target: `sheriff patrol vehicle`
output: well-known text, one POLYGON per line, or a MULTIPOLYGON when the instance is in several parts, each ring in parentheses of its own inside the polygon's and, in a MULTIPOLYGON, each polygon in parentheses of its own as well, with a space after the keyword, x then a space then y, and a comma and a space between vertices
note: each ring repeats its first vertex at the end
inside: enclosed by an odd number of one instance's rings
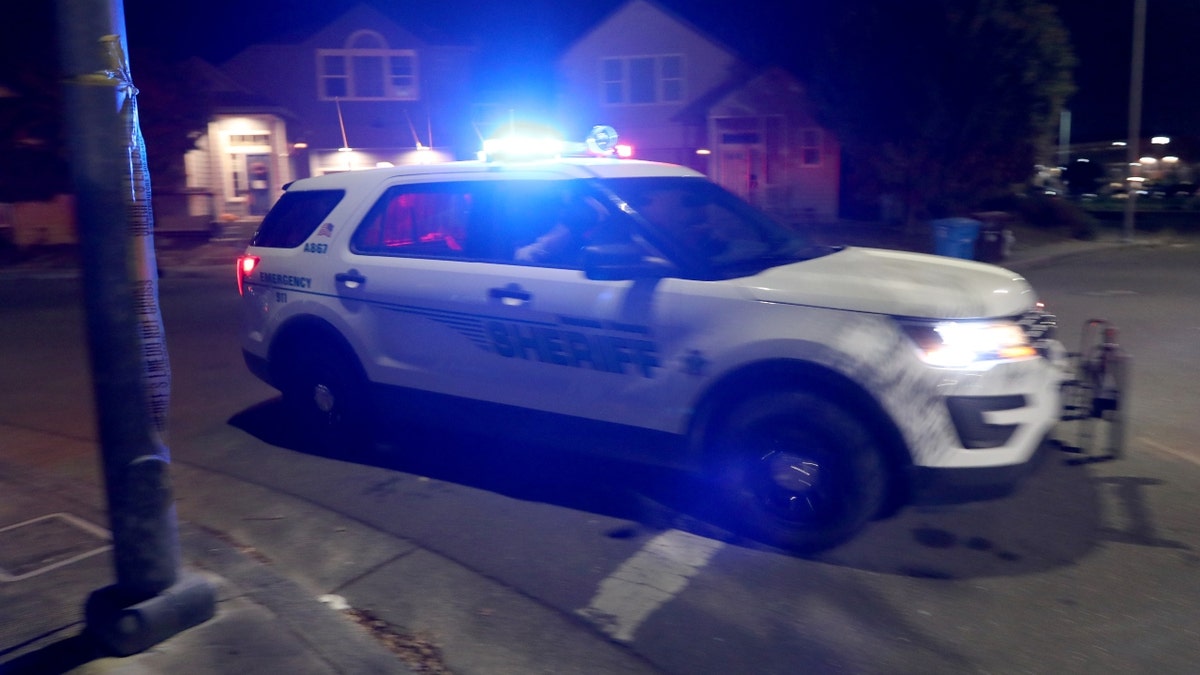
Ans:
POLYGON ((454 411, 460 424, 478 424, 475 411, 483 409, 536 416, 524 429, 587 429, 637 430, 653 437, 646 459, 701 468, 720 485, 747 532, 778 545, 809 552, 842 543, 918 484, 1012 485, 1058 418, 1060 375, 1052 317, 1043 312, 1029 283, 1012 271, 972 261, 888 250, 816 247, 691 169, 673 165, 604 156, 513 157, 512 147, 492 146, 494 155, 475 161, 375 169, 302 179, 289 185, 237 262, 245 359, 252 372, 280 390, 300 421, 340 443, 396 412, 396 399, 421 416, 427 404, 454 411))

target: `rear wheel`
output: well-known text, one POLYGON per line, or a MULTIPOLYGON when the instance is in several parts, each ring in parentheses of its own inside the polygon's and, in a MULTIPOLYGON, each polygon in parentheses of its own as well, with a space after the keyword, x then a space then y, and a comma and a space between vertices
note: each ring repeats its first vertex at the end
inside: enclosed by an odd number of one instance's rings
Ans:
POLYGON ((741 526, 753 537, 798 552, 815 552, 838 545, 858 533, 883 505, 887 490, 887 470, 879 447, 862 422, 836 404, 801 390, 765 395, 748 400, 733 410, 722 427, 718 441, 722 464, 720 477, 741 526))
POLYGON ((314 342, 294 343, 285 350, 279 367, 281 386, 284 402, 304 433, 304 441, 314 443, 322 450, 341 453, 362 450, 372 439, 366 379, 357 361, 340 345, 331 340, 323 339, 314 342))

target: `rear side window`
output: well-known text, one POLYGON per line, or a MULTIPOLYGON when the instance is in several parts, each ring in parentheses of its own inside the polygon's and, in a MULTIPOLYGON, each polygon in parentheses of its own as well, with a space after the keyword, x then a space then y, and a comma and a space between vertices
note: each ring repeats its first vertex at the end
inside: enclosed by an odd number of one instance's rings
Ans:
POLYGON ((346 194, 341 190, 286 191, 264 218, 251 242, 253 246, 280 248, 294 248, 307 240, 346 194))
POLYGON ((366 255, 423 256, 462 258, 472 253, 467 249, 468 241, 468 223, 472 219, 478 199, 477 195, 478 185, 471 183, 435 183, 391 187, 374 206, 351 240, 350 247, 353 252, 366 255))

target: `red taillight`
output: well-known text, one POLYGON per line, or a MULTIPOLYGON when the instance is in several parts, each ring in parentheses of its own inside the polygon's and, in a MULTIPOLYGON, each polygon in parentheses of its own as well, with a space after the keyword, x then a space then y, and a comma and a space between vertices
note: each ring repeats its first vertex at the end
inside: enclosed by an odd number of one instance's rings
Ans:
POLYGON ((245 282, 251 275, 260 260, 259 256, 247 255, 239 255, 236 262, 237 268, 237 279, 239 295, 244 295, 245 282))

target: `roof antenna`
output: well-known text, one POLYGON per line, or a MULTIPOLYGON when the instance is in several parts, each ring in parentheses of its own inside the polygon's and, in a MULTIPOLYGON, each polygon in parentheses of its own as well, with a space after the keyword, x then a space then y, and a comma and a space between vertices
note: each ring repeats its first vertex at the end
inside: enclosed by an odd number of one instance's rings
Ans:
POLYGON ((348 143, 344 121, 340 104, 340 98, 335 98, 335 103, 337 110, 341 132, 343 140, 343 151, 349 151, 350 149, 348 143))
POLYGON ((415 145, 418 150, 425 148, 420 141, 410 116, 409 115, 407 108, 405 108, 404 113, 414 140, 415 145))

